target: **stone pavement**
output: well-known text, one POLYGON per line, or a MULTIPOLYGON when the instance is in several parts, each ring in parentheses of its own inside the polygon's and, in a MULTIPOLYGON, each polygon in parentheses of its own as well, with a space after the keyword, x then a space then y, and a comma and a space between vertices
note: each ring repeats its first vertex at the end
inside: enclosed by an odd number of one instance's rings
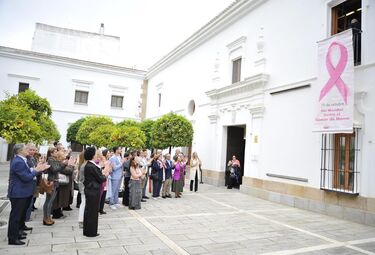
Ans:
MULTIPOLYGON (((161 254, 278 254, 375 254, 375 228, 266 201, 243 194, 236 190, 229 190, 204 184, 200 185, 198 194, 185 191, 181 199, 169 199, 149 200, 142 204, 143 208, 137 211, 130 211, 124 207, 114 211, 106 207, 107 214, 99 217, 99 237, 93 238, 84 237, 77 221, 78 209, 65 213, 68 217, 57 221, 53 227, 42 226, 42 208, 43 198, 39 198, 36 211, 28 225, 34 227, 27 240, 27 245, 22 247, 8 246, 6 239, 7 226, 0 228, 0 254, 72 254, 76 255, 91 254, 138 254, 142 255, 161 254)), ((0 220, 7 220, 10 209, 8 205, 0 216, 0 220)))

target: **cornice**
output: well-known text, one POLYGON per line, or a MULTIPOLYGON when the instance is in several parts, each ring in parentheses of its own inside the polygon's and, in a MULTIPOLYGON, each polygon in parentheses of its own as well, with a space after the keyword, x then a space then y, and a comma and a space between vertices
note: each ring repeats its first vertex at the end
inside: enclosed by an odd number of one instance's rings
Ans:
POLYGON ((35 77, 31 76, 23 75, 11 73, 10 74, 9 72, 8 77, 12 77, 24 79, 31 80, 40 80, 40 78, 39 77, 35 77))
POLYGON ((236 94, 252 91, 263 88, 266 83, 268 82, 269 78, 270 77, 266 74, 262 73, 249 77, 242 81, 217 89, 214 89, 206 92, 206 95, 209 97, 213 100, 225 97, 236 94))
POLYGON ((236 21, 243 17, 247 13, 256 8, 261 4, 262 4, 268 0, 238 0, 234 2, 199 30, 192 35, 161 59, 148 69, 146 76, 147 79, 149 79, 159 72, 172 64, 217 34, 236 21))
POLYGON ((100 63, 65 57, 36 52, 18 49, 0 46, 0 56, 5 57, 36 62, 50 64, 67 67, 81 69, 91 71, 100 72, 133 78, 144 79, 146 72, 142 70, 133 69, 124 67, 100 63))

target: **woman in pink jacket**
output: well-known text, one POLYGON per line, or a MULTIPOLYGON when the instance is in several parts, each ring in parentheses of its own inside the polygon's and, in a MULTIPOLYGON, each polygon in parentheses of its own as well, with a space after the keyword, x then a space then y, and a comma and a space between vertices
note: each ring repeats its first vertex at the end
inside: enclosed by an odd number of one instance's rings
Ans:
POLYGON ((180 156, 178 156, 175 165, 175 170, 173 176, 173 180, 172 191, 175 192, 175 196, 176 198, 180 198, 181 197, 181 193, 183 189, 184 181, 184 175, 186 163, 182 161, 182 157, 180 156))

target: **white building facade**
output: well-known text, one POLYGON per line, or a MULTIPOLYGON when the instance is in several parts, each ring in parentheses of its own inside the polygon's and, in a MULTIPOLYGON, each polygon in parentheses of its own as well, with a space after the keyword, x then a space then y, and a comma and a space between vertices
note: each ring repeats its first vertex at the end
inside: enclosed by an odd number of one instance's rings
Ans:
POLYGON ((242 162, 243 176, 240 190, 262 198, 359 222, 375 225, 375 186, 371 184, 375 177, 374 141, 375 137, 375 99, 375 89, 373 85, 375 74, 375 0, 335 0, 313 1, 283 0, 278 1, 256 0, 243 1, 238 0, 149 69, 146 76, 148 87, 146 117, 155 119, 164 114, 171 111, 184 115, 192 121, 194 129, 193 151, 197 151, 203 162, 203 181, 217 185, 225 185, 226 162, 235 154, 242 162), (312 132, 315 115, 315 99, 320 89, 317 84, 318 57, 316 43, 355 25, 353 19, 359 22, 360 39, 355 41, 354 95, 354 134, 349 137, 342 134, 324 135, 312 132), (323 159, 330 161, 332 179, 328 180, 321 177, 323 159), (351 154, 346 160, 332 154, 332 158, 327 159, 323 155, 341 149, 351 154), (323 140, 344 142, 343 147, 333 142, 328 149, 323 140), (345 171, 333 166, 344 164, 345 171))
MULTIPOLYGON (((119 49, 114 42, 115 49, 111 49, 113 38, 104 35, 54 27, 46 25, 37 24, 32 48, 43 52, 21 50, 5 47, 0 47, 0 100, 4 99, 5 93, 16 94, 26 89, 35 90, 41 97, 49 99, 52 109, 52 117, 61 135, 61 141, 66 147, 66 132, 69 125, 84 116, 95 115, 109 116, 115 123, 127 119, 139 121, 141 117, 141 97, 145 71, 113 65, 118 61, 109 54, 107 59, 103 59, 102 48, 114 51, 113 56, 119 56, 119 49), (88 44, 88 36, 94 37, 92 44, 92 54, 91 59, 86 59, 80 48, 88 44), (77 46, 76 50, 70 52, 65 44, 70 36, 71 45, 77 46), (44 38, 48 43, 42 44, 44 38), (97 41, 103 39, 103 44, 97 41), (55 43, 51 43, 54 37, 55 43), (94 47, 97 43, 100 47, 94 47), (79 40, 80 36, 84 39, 79 40), (102 62, 110 62, 111 64, 102 62)), ((4 140, 0 138, 0 162, 7 160, 8 146, 4 140)))

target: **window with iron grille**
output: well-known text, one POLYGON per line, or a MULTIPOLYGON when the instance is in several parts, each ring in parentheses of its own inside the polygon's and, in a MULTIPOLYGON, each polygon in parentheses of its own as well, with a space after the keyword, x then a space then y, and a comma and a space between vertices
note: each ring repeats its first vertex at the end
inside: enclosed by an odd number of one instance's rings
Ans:
POLYGON ((118 96, 112 95, 111 100, 111 107, 120 108, 124 107, 123 106, 123 96, 118 96))
POLYGON ((239 58, 235 60, 233 60, 232 71, 232 84, 240 81, 241 79, 241 60, 243 59, 239 58))
POLYGON ((359 193, 359 173, 357 160, 360 150, 358 144, 358 128, 351 134, 323 134, 322 137, 321 160, 321 169, 320 188, 324 190, 336 191, 346 193, 358 195, 359 193))
POLYGON ((361 63, 361 16, 362 18, 361 12, 362 0, 348 0, 332 8, 332 21, 331 34, 333 35, 344 31, 348 29, 352 29, 353 33, 354 65, 360 65, 361 63))
POLYGON ((82 104, 87 104, 88 102, 88 96, 89 92, 85 91, 81 91, 77 90, 75 92, 75 103, 82 104))
POLYGON ((29 83, 27 83, 19 82, 19 86, 18 93, 21 93, 27 90, 28 88, 29 90, 29 83))

